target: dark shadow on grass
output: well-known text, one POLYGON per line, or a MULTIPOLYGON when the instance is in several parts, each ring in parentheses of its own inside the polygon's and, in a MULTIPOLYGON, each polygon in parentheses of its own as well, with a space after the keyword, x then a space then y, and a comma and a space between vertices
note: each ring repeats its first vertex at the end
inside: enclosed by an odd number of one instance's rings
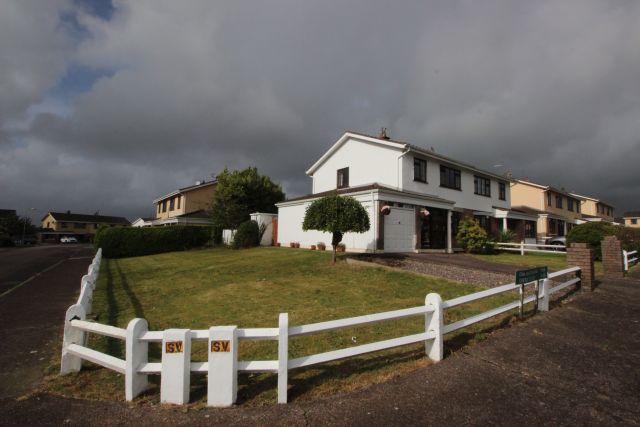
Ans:
POLYGON ((119 277, 121 286, 124 291, 129 299, 134 310, 135 316, 138 318, 145 318, 144 312, 141 304, 139 300, 131 288, 125 274, 122 271, 117 261, 115 265, 119 277))
MULTIPOLYGON (((108 311, 107 312, 107 324, 112 325, 116 325, 118 320, 119 306, 114 291, 114 283, 111 268, 112 259, 105 259, 103 268, 106 275, 106 291, 108 311)), ((104 337, 102 339, 106 340, 106 345, 108 354, 119 357, 123 354, 123 344, 121 340, 111 339, 104 337)))

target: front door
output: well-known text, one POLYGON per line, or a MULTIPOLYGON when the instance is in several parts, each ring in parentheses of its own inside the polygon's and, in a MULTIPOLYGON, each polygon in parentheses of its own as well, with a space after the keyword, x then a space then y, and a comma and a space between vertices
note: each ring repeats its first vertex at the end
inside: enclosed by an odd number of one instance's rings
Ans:
POLYGON ((446 249, 447 219, 447 211, 443 209, 431 208, 426 208, 429 212, 429 216, 422 218, 421 235, 421 249, 446 249))

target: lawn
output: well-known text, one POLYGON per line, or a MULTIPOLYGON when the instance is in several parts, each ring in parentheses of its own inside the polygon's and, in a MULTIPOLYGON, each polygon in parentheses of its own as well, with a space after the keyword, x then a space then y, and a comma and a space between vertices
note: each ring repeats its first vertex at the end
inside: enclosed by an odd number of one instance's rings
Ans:
MULTIPOLYGON (((257 248, 245 250, 212 249, 103 261, 94 298, 94 318, 99 322, 124 327, 134 316, 148 319, 150 331, 174 328, 206 329, 215 325, 236 325, 240 327, 277 327, 279 313, 287 312, 292 326, 411 307, 423 304, 427 293, 438 292, 444 300, 482 290, 476 286, 379 268, 353 266, 340 262, 334 266, 330 265, 330 253, 288 248, 257 248)), ((290 399, 300 399, 363 387, 428 364, 423 345, 414 345, 290 372, 290 399)), ((289 347, 291 358, 417 333, 424 330, 424 318, 418 317, 290 339, 289 347)), ((53 376, 47 384, 48 390, 83 398, 123 398, 122 376, 101 368, 90 367, 79 374, 63 377, 53 376)), ((240 375, 239 382, 239 401, 257 404, 275 401, 276 376, 269 374, 240 375)), ((445 324, 515 300, 515 296, 500 295, 445 312, 445 324)), ((445 354, 482 337, 491 328, 510 319, 509 315, 473 327, 447 339, 445 354)), ((275 342, 240 341, 239 360, 266 360, 276 358, 277 346, 275 342)), ((91 336, 90 347, 122 358, 123 344, 117 340, 91 336)), ((193 375, 192 400, 202 403, 206 389, 204 375, 193 375)), ((206 360, 205 343, 195 342, 192 361, 206 360)), ((160 345, 151 344, 150 359, 159 361, 160 345)), ((157 376, 147 397, 157 403, 157 376)))
MULTIPOLYGON (((507 264, 526 267, 544 266, 548 266, 551 271, 556 271, 568 268, 566 257, 566 253, 562 252, 554 253, 527 253, 523 255, 511 252, 498 252, 494 254, 470 254, 472 256, 485 261, 507 264)), ((594 267, 596 275, 600 275, 603 271, 601 261, 596 261, 594 267)))

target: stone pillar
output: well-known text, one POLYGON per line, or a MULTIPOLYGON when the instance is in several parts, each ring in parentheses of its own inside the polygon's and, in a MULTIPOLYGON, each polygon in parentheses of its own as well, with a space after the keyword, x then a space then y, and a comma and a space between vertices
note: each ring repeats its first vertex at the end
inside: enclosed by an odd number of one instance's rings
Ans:
POLYGON ((594 264, 593 259, 593 250, 588 247, 586 243, 574 243, 569 247, 567 249, 567 267, 581 267, 581 289, 584 291, 592 291, 595 286, 594 264))
POLYGON ((615 236, 607 236, 601 241, 603 267, 605 275, 611 277, 618 277, 620 278, 624 276, 624 264, 621 243, 615 236))

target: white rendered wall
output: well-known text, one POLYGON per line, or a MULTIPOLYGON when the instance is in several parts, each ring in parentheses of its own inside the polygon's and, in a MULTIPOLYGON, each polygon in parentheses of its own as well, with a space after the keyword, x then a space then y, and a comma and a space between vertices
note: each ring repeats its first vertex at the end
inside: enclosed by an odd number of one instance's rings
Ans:
MULTIPOLYGON (((278 241, 283 246, 289 246, 289 242, 299 242, 302 247, 309 247, 323 241, 327 247, 327 250, 331 248, 331 243, 332 237, 331 233, 324 233, 317 231, 302 231, 302 225, 307 207, 311 202, 308 201, 288 206, 279 207, 278 220, 278 241)), ((343 237, 342 241, 346 246, 347 251, 373 251, 375 248, 375 224, 372 207, 371 194, 361 197, 357 197, 369 214, 370 226, 369 232, 361 233, 346 233, 343 237), (361 200, 365 197, 369 200, 361 200)))
MULTIPOLYGON (((427 159, 427 183, 414 181, 414 170, 413 166, 414 154, 408 154, 402 158, 402 190, 434 195, 455 202, 455 207, 487 212, 493 212, 493 207, 500 207, 506 209, 510 209, 510 187, 509 183, 505 181, 506 200, 499 200, 499 185, 496 179, 491 178, 491 197, 487 197, 474 194, 474 172, 457 167, 453 167, 461 170, 461 191, 444 187, 440 187, 440 162, 433 159, 427 159)), ((479 173, 478 176, 485 176, 479 173)), ((424 159, 425 157, 416 156, 424 159)))
POLYGON ((381 184, 395 188, 399 187, 399 164, 398 157, 402 154, 401 150, 353 139, 349 139, 328 159, 313 173, 313 193, 335 190, 337 186, 337 170, 349 167, 349 186, 354 187, 375 182, 381 184))

